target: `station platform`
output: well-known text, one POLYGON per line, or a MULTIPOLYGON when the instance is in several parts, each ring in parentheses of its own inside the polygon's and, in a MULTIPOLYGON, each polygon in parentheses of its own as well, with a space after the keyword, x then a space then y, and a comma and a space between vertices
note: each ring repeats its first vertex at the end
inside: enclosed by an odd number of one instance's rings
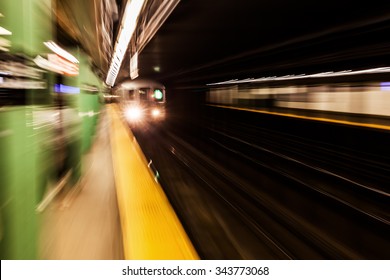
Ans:
POLYGON ((101 113, 93 147, 83 160, 83 176, 77 186, 73 186, 70 191, 60 192, 42 212, 39 248, 40 259, 49 260, 108 260, 129 259, 142 260, 199 259, 198 255, 158 182, 155 179, 142 152, 130 130, 123 121, 116 105, 106 105, 101 113))

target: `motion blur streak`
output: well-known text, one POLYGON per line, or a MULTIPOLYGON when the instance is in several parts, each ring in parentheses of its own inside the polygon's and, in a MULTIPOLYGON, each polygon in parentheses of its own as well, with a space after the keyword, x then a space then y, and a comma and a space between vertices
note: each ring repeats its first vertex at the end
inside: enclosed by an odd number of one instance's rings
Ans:
MULTIPOLYGON (((188 233, 202 258, 209 259, 387 259, 390 246, 388 238, 390 221, 388 209, 389 197, 388 183, 390 169, 388 156, 390 152, 387 143, 390 139, 386 129, 376 129, 333 122, 329 112, 320 122, 313 118, 305 117, 308 113, 297 110, 289 114, 277 113, 279 107, 267 107, 267 103, 241 103, 240 107, 249 109, 236 110, 235 106, 202 106, 186 115, 186 122, 172 118, 162 127, 156 128, 152 126, 134 129, 134 133, 145 153, 159 171, 161 183, 174 207, 178 209, 188 233), (375 139, 375 145, 369 144, 371 139, 375 139), (155 139, 159 139, 158 146, 155 139)), ((227 94, 216 100, 234 100, 235 95, 227 94)), ((237 96, 245 96, 242 89, 237 96)))
POLYGON ((40 230, 40 259, 67 260, 101 260, 124 259, 123 252, 122 239, 113 172, 110 149, 110 143, 108 131, 109 120, 104 112, 97 130, 97 136, 93 148, 95 152, 84 159, 83 166, 85 172, 82 180, 75 186, 67 185, 58 196, 41 215, 42 219, 42 226, 40 230))
MULTIPOLYGON (((390 117, 390 96, 384 85, 387 83, 376 81, 379 77, 372 81, 342 81, 328 82, 314 81, 310 83, 302 83, 290 82, 286 84, 274 83, 268 84, 236 85, 212 87, 209 91, 207 97, 207 102, 211 104, 225 105, 243 107, 254 109, 256 108, 263 109, 273 112, 287 113, 292 112, 297 115, 301 114, 309 117, 311 112, 319 112, 324 111, 334 113, 330 119, 337 119, 343 114, 359 114, 361 120, 365 120, 366 115, 368 120, 371 116, 386 117, 390 117)), ((382 121, 384 124, 385 118, 382 121)))

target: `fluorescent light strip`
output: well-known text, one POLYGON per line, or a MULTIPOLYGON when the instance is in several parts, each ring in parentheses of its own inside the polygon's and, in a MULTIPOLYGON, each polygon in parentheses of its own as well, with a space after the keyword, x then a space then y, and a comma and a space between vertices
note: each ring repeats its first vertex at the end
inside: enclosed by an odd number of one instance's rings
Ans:
POLYGON ((260 82, 273 81, 294 80, 308 78, 332 77, 353 75, 368 74, 390 73, 390 67, 379 67, 381 68, 376 68, 361 70, 357 70, 355 71, 349 70, 334 72, 326 72, 307 75, 306 74, 294 75, 290 75, 278 77, 277 76, 269 77, 256 78, 256 79, 252 78, 240 80, 235 79, 221 82, 207 84, 208 86, 217 85, 235 84, 246 83, 260 82))
POLYGON ((57 93, 74 94, 79 94, 80 92, 80 88, 71 86, 69 86, 61 84, 55 84, 54 87, 54 91, 57 93))
POLYGON ((12 35, 12 32, 0 26, 0 35, 12 35))
POLYGON ((48 54, 48 61, 49 61, 54 64, 61 68, 65 75, 75 76, 79 74, 79 68, 77 64, 69 62, 68 60, 64 59, 56 54, 48 54))
POLYGON ((118 73, 131 38, 136 28, 137 22, 138 17, 140 13, 145 0, 129 0, 127 3, 121 25, 121 27, 116 44, 114 48, 114 52, 112 58, 111 63, 106 80, 107 85, 113 86, 117 77, 118 73))
POLYGON ((60 47, 54 42, 52 41, 47 41, 49 42, 44 42, 45 46, 46 46, 55 53, 60 56, 70 61, 71 62, 75 63, 79 63, 79 61, 72 55, 60 47))
POLYGON ((65 74, 64 73, 63 69, 59 66, 38 55, 32 60, 36 63, 35 64, 42 68, 56 73, 63 74, 65 74))

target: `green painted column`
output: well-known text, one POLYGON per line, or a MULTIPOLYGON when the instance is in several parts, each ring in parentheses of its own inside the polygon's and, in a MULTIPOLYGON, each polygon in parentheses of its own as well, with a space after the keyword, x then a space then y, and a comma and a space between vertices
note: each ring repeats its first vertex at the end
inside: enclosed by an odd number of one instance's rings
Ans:
POLYGON ((89 151, 93 144, 97 124, 100 113, 100 109, 99 94, 101 90, 100 88, 103 83, 95 74, 91 69, 90 60, 87 55, 77 48, 67 50, 79 59, 79 75, 71 77, 72 76, 63 76, 62 81, 64 85, 79 88, 81 93, 77 94, 73 94, 63 95, 64 100, 66 100, 66 104, 72 109, 76 109, 78 113, 79 118, 76 123, 74 119, 73 122, 68 128, 72 136, 70 143, 69 151, 71 163, 74 172, 73 183, 75 183, 81 175, 82 170, 81 161, 82 156, 89 151))
MULTIPOLYGON (((38 243, 39 217, 36 213, 35 209, 42 196, 43 189, 46 184, 49 166, 49 154, 43 145, 50 137, 50 131, 44 128, 40 118, 45 113, 46 107, 52 101, 48 86, 46 89, 25 89, 26 105, 2 107, 0 113, 0 259, 35 259, 39 258, 38 243)), ((0 0, 0 25, 13 33, 5 38, 11 41, 10 54, 20 56, 24 56, 31 59, 37 55, 47 52, 44 42, 52 39, 53 31, 51 0, 0 0)), ((26 59, 26 65, 36 67, 30 60, 26 59)), ((45 74, 44 81, 50 81, 50 74, 45 74)))
POLYGON ((2 0, 0 3, 0 11, 3 15, 0 21, 1 26, 12 32, 12 35, 6 37, 12 42, 11 49, 10 49, 12 53, 22 53, 32 57, 40 53, 48 52, 43 42, 53 39, 53 32, 51 9, 51 0, 2 0))
POLYGON ((1 259, 37 259, 37 237, 38 221, 35 211, 37 201, 35 169, 33 142, 30 132, 25 125, 31 120, 30 110, 24 107, 17 108, 11 108, 0 113, 0 151, 1 157, 0 161, 1 209, 1 226, 2 230, 0 246, 0 255, 1 259))
MULTIPOLYGON (((80 94, 63 94, 63 99, 65 102, 66 108, 63 113, 63 119, 68 141, 67 144, 67 156, 66 163, 68 167, 72 169, 71 185, 74 186, 78 182, 81 177, 82 173, 82 158, 83 154, 82 149, 82 118, 79 113, 80 111, 79 105, 80 101, 80 94)), ((70 86, 76 88, 80 88, 80 75, 75 76, 62 76, 62 83, 67 86, 70 86)), ((80 51, 78 48, 66 49, 80 61, 80 51)), ((79 68, 82 68, 84 66, 79 64, 79 68)))
POLYGON ((99 116, 101 107, 100 106, 99 97, 99 93, 101 90, 102 81, 95 75, 91 69, 87 56, 80 55, 80 73, 79 77, 80 89, 79 110, 82 117, 82 128, 83 134, 82 149, 84 153, 89 151, 92 145, 99 116))

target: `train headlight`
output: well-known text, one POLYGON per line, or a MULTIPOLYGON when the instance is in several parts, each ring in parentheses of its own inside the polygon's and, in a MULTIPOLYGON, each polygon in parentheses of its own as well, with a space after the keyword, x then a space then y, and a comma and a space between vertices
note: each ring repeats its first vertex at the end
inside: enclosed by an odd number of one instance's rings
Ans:
POLYGON ((159 109, 153 109, 152 112, 152 116, 154 117, 158 117, 161 113, 159 109))
POLYGON ((132 108, 128 108, 125 113, 127 119, 131 121, 139 120, 142 119, 143 115, 141 108, 137 107, 130 107, 132 108))

